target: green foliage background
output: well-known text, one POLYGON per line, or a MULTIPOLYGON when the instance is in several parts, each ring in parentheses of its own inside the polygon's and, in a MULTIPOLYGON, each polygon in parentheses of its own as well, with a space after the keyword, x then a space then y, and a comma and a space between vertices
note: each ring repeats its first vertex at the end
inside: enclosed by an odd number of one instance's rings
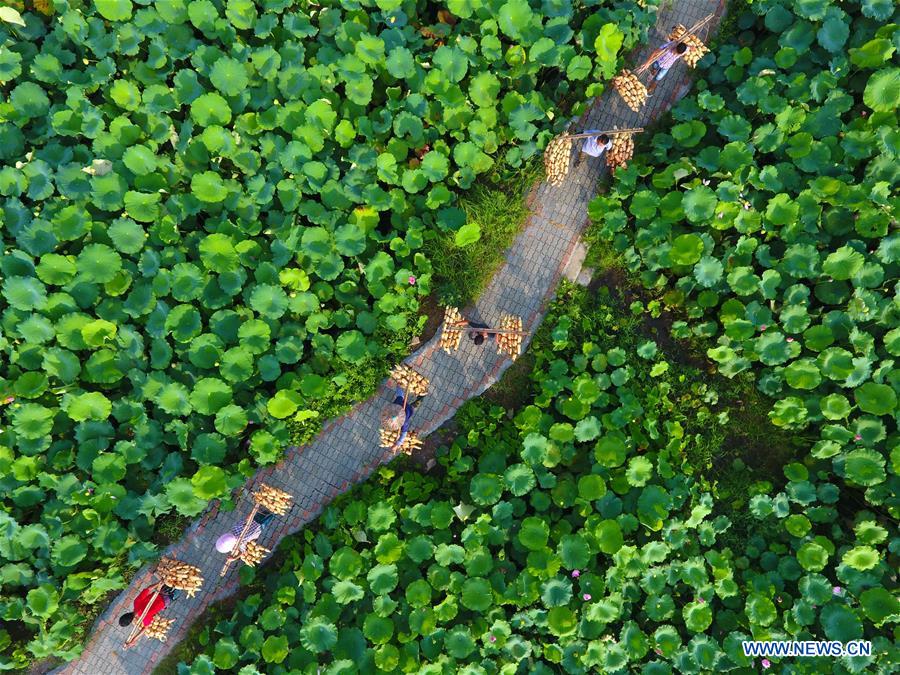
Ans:
POLYGON ((418 298, 430 292, 432 271, 422 243, 430 231, 456 231, 466 223, 456 197, 486 171, 520 166, 546 142, 561 97, 581 100, 613 72, 619 50, 630 48, 652 22, 652 10, 554 1, 451 2, 454 18, 439 23, 436 4, 397 0, 312 3, 283 0, 52 0, 45 13, 23 12, 23 22, 0 22, 0 231, 3 254, 0 264, 0 395, 16 399, 0 410, 0 644, 3 669, 52 655, 70 658, 78 652, 84 621, 112 590, 123 587, 128 570, 155 556, 154 527, 162 514, 197 515, 212 498, 224 498, 260 465, 278 461, 284 445, 311 437, 320 422, 372 388, 418 330, 418 298))
POLYGON ((381 479, 328 510, 315 528, 285 544, 282 568, 220 622, 203 630, 201 655, 179 666, 179 673, 313 671, 318 663, 328 672, 638 672, 649 675, 677 672, 889 673, 898 661, 898 489, 897 250, 896 218, 898 69, 893 64, 899 36, 891 4, 813 2, 754 2, 734 19, 736 45, 722 45, 704 62, 697 94, 684 99, 627 170, 618 170, 609 192, 591 205, 596 252, 621 261, 650 294, 649 315, 676 314, 670 332, 702 349, 723 377, 754 383, 764 395, 772 445, 787 434, 800 450, 777 474, 755 474, 752 451, 730 469, 710 468, 704 458, 712 441, 729 438, 729 412, 742 404, 730 397, 716 413, 717 381, 685 362, 672 362, 659 342, 628 330, 620 309, 570 293, 557 305, 542 339, 535 341, 534 397, 510 422, 500 409, 473 405, 460 415, 461 432, 441 461, 447 473, 438 480, 383 469, 381 479), (742 640, 872 640, 872 657, 752 660, 742 655, 742 640))

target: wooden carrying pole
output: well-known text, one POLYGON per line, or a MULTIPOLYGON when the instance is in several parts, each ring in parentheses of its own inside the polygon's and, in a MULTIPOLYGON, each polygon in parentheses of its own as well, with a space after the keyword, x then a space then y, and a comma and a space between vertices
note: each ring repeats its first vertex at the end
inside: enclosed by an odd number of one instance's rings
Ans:
MULTIPOLYGON (((643 64, 634 71, 637 75, 643 74, 671 45, 675 41, 669 40, 653 52, 643 64)), ((715 14, 709 14, 689 28, 682 38, 693 35, 699 31, 709 23, 714 18, 715 14)))
POLYGON ((163 584, 161 581, 156 584, 149 600, 145 605, 135 625, 133 625, 128 638, 124 644, 125 648, 129 648, 144 630, 143 621, 146 616, 161 592, 163 584))
POLYGON ((472 332, 490 334, 498 335, 499 334, 527 335, 526 331, 507 330, 499 329, 485 329, 468 326, 470 327, 458 328, 446 328, 445 330, 460 332, 472 332))
POLYGON ((220 573, 220 577, 224 577, 233 562, 239 558, 241 545, 253 519, 260 509, 259 504, 255 503, 233 548, 226 560, 220 573))
POLYGON ((575 139, 596 137, 602 135, 612 135, 630 133, 639 133, 645 130, 642 128, 629 128, 625 129, 606 130, 588 133, 584 132, 575 134, 568 134, 564 137, 568 140, 575 139))

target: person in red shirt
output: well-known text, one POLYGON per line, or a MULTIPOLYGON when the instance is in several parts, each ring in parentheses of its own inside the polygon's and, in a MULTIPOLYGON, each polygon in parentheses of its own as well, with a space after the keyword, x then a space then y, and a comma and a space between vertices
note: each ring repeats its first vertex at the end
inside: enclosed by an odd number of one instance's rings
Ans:
MULTIPOLYGON (((153 602, 143 619, 143 628, 150 625, 155 615, 167 607, 170 602, 174 600, 176 593, 175 589, 165 585, 163 585, 161 590, 153 602)), ((133 605, 133 611, 123 614, 119 619, 119 625, 124 627, 131 625, 136 615, 140 616, 149 602, 154 592, 154 587, 152 586, 144 589, 135 599, 133 605)))

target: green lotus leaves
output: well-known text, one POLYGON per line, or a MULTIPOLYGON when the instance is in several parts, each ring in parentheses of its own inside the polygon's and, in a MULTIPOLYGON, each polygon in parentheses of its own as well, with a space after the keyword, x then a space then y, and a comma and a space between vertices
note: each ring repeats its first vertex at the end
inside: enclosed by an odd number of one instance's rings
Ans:
POLYGON ((896 110, 900 102, 900 68, 895 67, 877 71, 869 77, 863 96, 863 100, 868 107, 877 112, 887 112, 896 110))
POLYGON ((653 477, 653 463, 645 457, 632 457, 629 461, 626 471, 626 476, 629 484, 635 487, 642 487, 648 483, 653 477))
POLYGON ((707 224, 714 216, 718 202, 714 192, 706 186, 701 185, 693 188, 684 193, 682 205, 685 214, 690 222, 697 224, 707 224))
POLYGON ((192 482, 186 478, 176 478, 167 484, 165 490, 166 497, 171 504, 175 507, 178 513, 187 516, 194 516, 198 514, 206 507, 207 501, 197 496, 192 482))
POLYGON ((715 287, 722 278, 724 269, 721 262, 710 256, 703 256, 695 265, 693 273, 696 280, 702 287, 709 288, 715 287))
POLYGON ((695 234, 681 234, 672 241, 672 248, 669 252, 669 257, 674 265, 692 265, 698 261, 703 253, 703 241, 695 234))
POLYGON ((223 201, 228 194, 228 190, 223 180, 217 173, 210 171, 206 171, 195 175, 191 179, 191 189, 193 194, 201 201, 209 203, 215 203, 223 201))
POLYGON ((785 368, 784 373, 785 380, 790 387, 797 389, 811 390, 815 388, 821 383, 822 379, 819 369, 815 361, 811 359, 799 359, 792 362, 785 368))
POLYGON ((597 461, 601 466, 610 468, 620 466, 625 460, 627 451, 624 438, 619 434, 610 434, 601 438, 595 446, 594 454, 597 461))
POLYGON ((209 126, 213 125, 226 126, 231 120, 232 114, 227 102, 219 93, 211 92, 198 96, 190 105, 190 115, 194 122, 201 126, 209 126))
POLYGON ((63 404, 63 408, 71 419, 78 421, 95 420, 106 420, 109 416, 112 409, 112 405, 109 399, 100 392, 90 392, 71 396, 65 398, 63 404))
POLYGON ((844 246, 828 255, 823 264, 823 272, 838 280, 845 280, 849 279, 860 270, 863 265, 865 258, 862 254, 848 246, 844 246))
POLYGON ((574 632, 578 623, 575 613, 567 607, 554 607, 547 612, 547 626, 552 633, 557 636, 563 636, 568 635, 574 632))
POLYGON ((607 492, 606 484, 601 476, 592 474, 580 477, 578 481, 578 495, 584 499, 593 500, 602 498, 607 492))
POLYGON ((31 403, 27 403, 17 407, 13 415, 13 428, 26 439, 35 440, 49 433, 53 422, 54 412, 42 405, 31 403))
POLYGON ((840 381, 846 380, 852 374, 854 366, 852 353, 840 347, 832 347, 822 351, 817 359, 822 373, 831 380, 840 381))
POLYGON ((884 588, 871 588, 862 592, 859 597, 861 607, 867 618, 873 622, 876 626, 880 625, 891 617, 900 614, 900 599, 884 588))
POLYGON ((225 436, 234 436, 240 433, 247 427, 248 421, 248 417, 246 411, 238 405, 231 404, 223 407, 218 410, 215 417, 215 427, 218 432, 225 436))
POLYGON ((360 586, 347 580, 337 582, 332 588, 332 593, 336 601, 343 605, 352 603, 362 599, 365 595, 364 589, 360 586))
POLYGON ((862 638, 862 626, 854 611, 845 605, 830 603, 822 608, 820 620, 826 637, 830 640, 835 640, 845 642, 862 638))
POLYGON ((509 37, 516 41, 521 41, 524 37, 524 33, 532 22, 533 16, 532 11, 528 3, 523 0, 510 0, 500 7, 498 18, 498 24, 502 32, 509 37))
MULTIPOLYGON (((290 540, 267 589, 243 601, 187 670, 304 670, 311 654, 328 656, 333 672, 414 670, 447 661, 459 672, 538 661, 563 671, 707 672, 721 667, 721 650, 735 667, 753 668, 735 645, 751 636, 873 636, 897 614, 896 597, 888 591, 893 483, 900 463, 893 439, 900 334, 891 325, 891 294, 898 247, 889 216, 898 142, 892 126, 898 95, 891 3, 869 0, 851 8, 806 0, 745 11, 740 48, 726 45, 713 55, 702 91, 687 96, 652 142, 637 137, 637 156, 590 211, 599 236, 646 291, 641 308, 653 332, 612 349, 631 324, 573 310, 569 328, 552 332, 553 354, 535 342, 535 404, 513 424, 484 410, 459 415, 462 432, 439 457, 442 483, 391 467, 348 502, 327 508, 310 537, 290 540), (723 506, 762 517, 735 551, 724 515, 713 518, 698 493, 705 433, 718 433, 733 402, 712 374, 697 382, 653 322, 678 308, 670 334, 703 341, 720 374, 754 376, 771 421, 808 441, 782 490, 748 480, 714 486, 723 506), (870 514, 847 520, 842 499, 849 484, 870 514), (843 583, 860 604, 832 597, 833 583, 843 583)), ((370 7, 281 8, 244 0, 141 3, 101 0, 73 9, 57 4, 48 33, 34 10, 0 37, 0 80, 6 83, 7 122, 0 124, 5 245, 0 284, 4 312, 4 382, 16 400, 6 408, 0 471, 7 479, 0 571, 7 613, 35 635, 0 655, 4 667, 19 669, 26 654, 67 655, 78 642, 69 594, 98 599, 117 586, 114 554, 140 565, 152 556, 145 537, 166 512, 192 517, 254 470, 341 410, 394 353, 415 325, 416 302, 433 282, 422 248, 435 226, 459 236, 458 246, 488 235, 488 220, 467 223, 456 189, 531 161, 559 126, 558 101, 583 102, 594 64, 604 80, 654 20, 651 11, 603 3, 593 15, 558 3, 452 1, 436 20, 394 0, 378 0, 370 7), (83 51, 100 54, 61 88, 83 51)))
POLYGON ((547 544, 549 536, 549 528, 547 524, 543 519, 536 517, 530 517, 523 520, 522 524, 517 536, 518 541, 526 548, 530 550, 535 551, 543 549, 547 544))
POLYGON ((76 537, 70 535, 55 541, 52 548, 51 559, 55 565, 65 568, 71 568, 75 566, 87 556, 88 547, 76 537))
POLYGON ((859 449, 848 453, 844 459, 844 470, 848 480, 859 485, 870 486, 883 482, 886 478, 884 458, 876 451, 865 449, 859 449))
POLYGON ((821 544, 814 542, 807 542, 800 547, 797 552, 797 560, 803 569, 808 571, 817 572, 825 568, 828 560, 828 553, 821 544))
POLYGON ((517 464, 508 468, 504 475, 505 482, 510 493, 518 497, 526 494, 532 490, 536 484, 536 479, 532 470, 526 464, 517 464))
POLYGON ((59 605, 59 595, 56 589, 48 584, 43 584, 28 591, 25 604, 29 613, 33 616, 46 619, 52 616, 56 611, 59 605))
POLYGON ((100 319, 86 322, 81 328, 80 332, 84 345, 88 347, 99 347, 113 340, 117 333, 117 327, 114 323, 100 319))
POLYGON ((594 49, 596 53, 597 62, 605 78, 611 77, 615 72, 617 61, 617 54, 623 43, 624 39, 624 35, 614 23, 606 23, 600 29, 594 42, 594 49))
POLYGON ((600 522, 594 532, 594 536, 601 551, 609 555, 615 554, 623 545, 624 541, 623 534, 620 525, 614 520, 605 520, 600 522))
POLYGON ((877 415, 886 415, 895 413, 897 409, 897 396, 894 390, 888 385, 871 382, 867 382, 854 390, 854 395, 856 403, 862 411, 877 415))
POLYGON ((498 476, 493 474, 478 474, 471 479, 469 491, 472 499, 476 504, 487 505, 491 505, 496 503, 500 500, 503 490, 502 485, 498 476))
POLYGON ((465 581, 462 588, 461 599, 461 604, 468 609, 479 612, 484 612, 493 604, 491 587, 489 581, 479 578, 473 578, 465 581))

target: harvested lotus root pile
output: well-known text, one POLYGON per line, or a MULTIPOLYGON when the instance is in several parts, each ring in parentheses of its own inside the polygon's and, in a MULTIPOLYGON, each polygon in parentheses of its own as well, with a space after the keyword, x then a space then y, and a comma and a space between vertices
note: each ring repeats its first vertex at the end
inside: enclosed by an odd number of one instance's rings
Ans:
POLYGON ((633 157, 634 151, 634 147, 633 134, 618 134, 614 136, 612 146, 607 153, 606 162, 611 171, 614 171, 618 166, 627 167, 627 162, 633 157))
POLYGON ((443 326, 440 341, 441 348, 447 353, 457 350, 459 347, 463 331, 456 328, 464 328, 467 324, 456 307, 445 307, 443 326))
POLYGON ((270 551, 252 541, 245 544, 238 557, 246 564, 250 566, 256 566, 261 562, 270 551))
POLYGON ((419 438, 415 433, 409 432, 403 442, 397 446, 397 451, 402 452, 408 455, 412 455, 413 452, 419 449, 423 446, 423 440, 419 438))
POLYGON ((509 355, 513 360, 521 353, 522 339, 522 321, 520 317, 507 314, 502 314, 499 324, 499 331, 517 331, 508 333, 498 333, 496 336, 496 341, 498 353, 509 355))
POLYGON ((706 46, 696 35, 688 34, 685 26, 678 23, 668 37, 669 40, 683 42, 687 45, 687 50, 684 55, 684 60, 690 68, 694 68, 699 61, 706 54, 710 52, 706 46))
POLYGON ((549 184, 553 186, 557 186, 561 185, 569 171, 572 143, 572 141, 566 133, 556 137, 549 142, 543 154, 546 178, 549 184))
POLYGON ((646 102, 648 94, 646 86, 642 83, 634 73, 627 69, 623 69, 613 80, 613 86, 631 110, 635 112, 639 112, 646 102))
POLYGON ((253 499, 257 504, 271 512, 281 516, 285 515, 291 507, 293 498, 290 494, 265 484, 261 484, 252 494, 253 499))
POLYGON ((391 378, 405 390, 421 396, 428 394, 429 381, 426 377, 420 374, 410 367, 403 364, 399 364, 390 371, 391 378))
POLYGON ((401 434, 401 429, 381 428, 379 432, 380 437, 379 446, 383 448, 390 448, 395 445, 401 434))
POLYGON ((153 638, 162 642, 166 641, 168 632, 175 620, 174 618, 164 618, 158 615, 153 618, 151 623, 144 629, 144 634, 149 638, 153 638))
POLYGON ((156 574, 167 586, 185 591, 188 597, 193 597, 202 586, 204 580, 200 568, 169 558, 163 558, 157 567, 156 574))

